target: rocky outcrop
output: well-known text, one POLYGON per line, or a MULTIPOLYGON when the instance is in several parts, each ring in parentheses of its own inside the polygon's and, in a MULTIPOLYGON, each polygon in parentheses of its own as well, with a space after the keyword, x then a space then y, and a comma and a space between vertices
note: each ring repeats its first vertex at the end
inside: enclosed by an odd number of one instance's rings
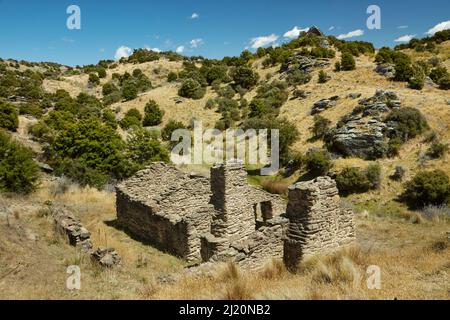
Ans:
POLYGON ((334 96, 332 97, 327 99, 323 99, 315 103, 314 104, 311 110, 311 115, 314 115, 322 112, 336 105, 337 100, 339 100, 339 96, 334 96))
POLYGON ((336 182, 329 177, 320 177, 312 181, 297 183, 289 188, 289 203, 287 209, 286 216, 289 220, 289 223, 284 243, 284 263, 289 270, 295 271, 302 260, 306 257, 338 248, 344 245, 351 243, 355 238, 354 227, 354 215, 352 211, 348 209, 344 209, 341 204, 336 182))
POLYGON ((286 62, 282 64, 280 71, 283 73, 291 73, 297 70, 303 71, 307 73, 311 73, 315 69, 320 68, 324 68, 330 65, 330 60, 323 58, 315 58, 304 56, 299 53, 291 57, 286 62))
POLYGON ((121 264, 121 258, 114 248, 105 248, 101 247, 91 253, 91 256, 92 260, 99 264, 103 267, 110 268, 121 264))
POLYGON ((351 114, 347 115, 340 121, 335 129, 331 130, 327 137, 328 146, 332 151, 337 152, 345 156, 353 156, 365 159, 377 159, 385 156, 387 152, 387 138, 386 134, 390 129, 390 125, 384 122, 384 116, 392 110, 401 107, 401 103, 395 93, 387 91, 378 90, 374 96, 368 99, 361 99, 358 105, 351 114))
POLYGON ((390 79, 393 79, 395 76, 396 72, 395 68, 395 64, 391 64, 387 63, 389 64, 378 64, 375 70, 377 73, 390 79))

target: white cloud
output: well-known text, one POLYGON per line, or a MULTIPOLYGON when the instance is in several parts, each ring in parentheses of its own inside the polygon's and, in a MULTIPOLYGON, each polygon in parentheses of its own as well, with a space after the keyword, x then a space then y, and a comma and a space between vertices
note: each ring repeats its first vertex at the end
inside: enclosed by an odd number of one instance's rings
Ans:
POLYGON ((203 44, 203 42, 204 44, 203 39, 199 38, 195 39, 194 39, 190 41, 190 44, 191 48, 197 48, 198 46, 203 44))
POLYGON ((337 37, 339 39, 345 39, 349 38, 356 37, 364 35, 364 31, 360 29, 349 32, 350 33, 345 34, 342 34, 337 37))
POLYGON ((449 21, 445 21, 438 24, 425 33, 431 36, 438 32, 445 30, 450 29, 450 19, 449 21))
POLYGON ((184 52, 185 48, 182 44, 180 47, 179 45, 176 49, 176 53, 181 54, 184 52))
POLYGON ((402 36, 394 40, 396 42, 408 42, 413 39, 416 35, 405 35, 403 36, 402 36))
POLYGON ((191 19, 199 19, 200 17, 200 15, 199 14, 194 12, 191 16, 191 19))
POLYGON ((250 44, 251 48, 256 49, 275 43, 278 39, 280 37, 276 36, 278 35, 272 34, 268 36, 264 36, 256 37, 251 39, 250 44))
POLYGON ((294 27, 294 28, 288 31, 283 35, 285 39, 286 38, 293 39, 293 38, 297 38, 300 34, 302 32, 306 32, 310 29, 308 28, 303 28, 305 29, 300 28, 297 26, 294 27))
POLYGON ((332 26, 327 30, 331 31, 335 29, 335 28, 336 27, 332 26))
POLYGON ((121 46, 116 50, 115 57, 116 60, 120 60, 122 58, 126 58, 130 56, 133 52, 134 51, 130 48, 126 46, 121 46))
POLYGON ((145 49, 158 53, 162 52, 162 51, 161 49, 154 47, 156 48, 154 48, 147 46, 146 45, 145 49))
POLYGON ((402 25, 397 27, 399 29, 406 29, 409 27, 406 25, 402 25))

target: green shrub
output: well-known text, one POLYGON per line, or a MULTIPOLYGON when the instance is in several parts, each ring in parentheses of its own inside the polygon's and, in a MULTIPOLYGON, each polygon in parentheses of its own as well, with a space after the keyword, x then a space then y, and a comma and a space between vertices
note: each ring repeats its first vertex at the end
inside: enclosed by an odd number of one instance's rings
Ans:
POLYGON ((30 115, 38 119, 42 117, 43 113, 42 107, 37 103, 31 102, 27 103, 24 103, 19 106, 19 113, 22 115, 30 115))
POLYGON ((152 162, 162 161, 167 162, 169 161, 169 155, 168 151, 164 148, 154 135, 150 131, 143 129, 138 129, 132 131, 127 141, 125 155, 126 157, 135 167, 134 171, 140 170, 147 165, 152 162))
MULTIPOLYGON (((130 168, 123 157, 124 143, 114 129, 96 119, 91 118, 77 122, 64 131, 59 134, 51 147, 54 152, 53 160, 55 167, 65 167, 66 163, 64 160, 68 159, 73 160, 80 164, 80 168, 85 168, 89 173, 102 175, 119 179, 130 175, 130 168)), ((98 186, 99 185, 90 181, 90 185, 98 186)), ((73 179, 77 177, 69 177, 73 179)))
POLYGON ((378 164, 371 164, 366 168, 365 172, 367 179, 369 183, 369 189, 379 189, 381 185, 381 166, 378 164))
POLYGON ((115 92, 119 92, 119 90, 117 86, 113 83, 111 82, 107 82, 109 83, 105 83, 102 88, 102 94, 105 96, 109 95, 115 92))
POLYGON ((353 56, 350 52, 344 52, 342 53, 341 62, 341 66, 340 70, 346 71, 355 70, 356 68, 356 64, 355 60, 353 56))
POLYGON ((96 74, 92 73, 90 75, 89 73, 89 77, 88 81, 90 85, 96 86, 100 84, 100 80, 99 78, 96 74))
POLYGON ((164 141, 170 141, 172 137, 172 134, 175 130, 180 129, 186 129, 186 126, 181 122, 176 121, 174 120, 170 120, 161 131, 161 136, 164 141))
POLYGON ((28 194, 35 190, 38 184, 39 176, 39 168, 33 160, 32 152, 19 143, 14 141, 5 133, 0 130, 0 192, 13 192, 23 194, 28 194))
POLYGON ((193 99, 197 100, 203 98, 206 92, 206 89, 197 81, 192 79, 188 79, 183 82, 183 83, 180 89, 179 88, 178 94, 182 97, 193 99))
POLYGON ((348 195, 356 193, 362 193, 366 192, 370 190, 379 189, 381 184, 381 169, 380 165, 376 164, 370 164, 365 170, 355 167, 346 167, 337 175, 336 180, 339 191, 341 195, 348 195))
POLYGON ((421 171, 410 181, 405 184, 405 190, 400 198, 412 208, 420 208, 429 205, 440 205, 448 203, 450 199, 450 179, 444 171, 440 170, 433 171, 421 171))
POLYGON ((241 126, 242 130, 253 129, 258 130, 263 129, 267 129, 270 135, 271 130, 279 130, 279 150, 280 160, 282 164, 286 164, 289 160, 290 150, 291 147, 299 137, 299 132, 295 125, 291 122, 284 118, 263 117, 265 118, 250 118, 244 121, 241 126))
POLYGON ((402 139, 398 137, 393 137, 395 138, 391 138, 388 143, 387 156, 392 158, 398 156, 402 145, 403 145, 403 141, 402 139))
POLYGON ((307 83, 311 81, 312 78, 310 74, 302 70, 296 70, 288 74, 287 81, 290 85, 302 85, 307 83))
POLYGON ((419 110, 409 107, 394 110, 390 113, 386 119, 386 122, 390 124, 394 130, 390 134, 390 138, 400 138, 404 142, 421 134, 426 131, 429 127, 425 118, 419 110))
POLYGON ((0 128, 6 129, 10 131, 16 131, 19 125, 18 113, 15 107, 11 104, 5 101, 1 100, 0 101, 0 128))
POLYGON ((145 113, 143 121, 143 125, 146 126, 156 126, 160 124, 161 124, 164 113, 159 107, 157 103, 153 100, 151 100, 146 104, 145 109, 145 113))
POLYGON ((258 83, 259 79, 259 75, 252 70, 252 69, 253 68, 240 66, 241 67, 236 67, 235 69, 232 73, 232 78, 236 85, 238 85, 245 89, 250 89, 256 85, 258 83))
POLYGON ((170 72, 168 75, 167 81, 170 82, 174 82, 178 80, 178 74, 174 72, 170 72))
POLYGON ((395 71, 395 75, 394 80, 397 81, 407 82, 410 78, 414 76, 414 70, 412 65, 411 60, 406 54, 400 53, 396 53, 395 58, 394 56, 395 71))
POLYGON ((249 105, 250 111, 249 117, 254 118, 252 117, 260 118, 268 114, 269 113, 269 109, 263 99, 253 99, 249 105))
POLYGON ((341 195, 347 195, 355 193, 363 193, 368 191, 370 183, 364 171, 359 168, 353 167, 344 168, 337 176, 336 179, 337 186, 341 195))
POLYGON ((449 145, 447 144, 443 144, 436 141, 437 142, 433 142, 429 149, 427 151, 427 156, 428 156, 433 159, 436 159, 441 158, 447 153, 449 149, 449 145))
POLYGON ((314 177, 323 176, 327 175, 332 167, 333 166, 330 155, 327 151, 323 150, 311 150, 306 154, 305 161, 306 169, 310 175, 314 177))
POLYGON ((130 101, 136 99, 138 94, 138 90, 136 86, 133 82, 126 82, 122 89, 122 96, 126 101, 130 101))
POLYGON ((330 128, 331 122, 331 121, 319 115, 315 115, 314 118, 314 124, 312 128, 313 138, 314 140, 322 139, 325 137, 330 128))
POLYGON ((115 113, 112 110, 108 109, 104 109, 102 113, 102 118, 103 122, 115 130, 115 128, 116 130, 118 125, 115 113))
POLYGON ((429 76, 436 84, 439 84, 439 81, 444 77, 448 75, 448 70, 444 67, 437 67, 433 69, 432 69, 429 76))
POLYGON ((439 80, 439 88, 443 90, 449 90, 450 88, 450 75, 447 75, 443 77, 439 80))
POLYGON ((415 74, 410 78, 409 79, 408 84, 409 82, 409 87, 412 89, 418 90, 422 90, 425 84, 425 75, 422 70, 417 70, 413 73, 415 74))
POLYGON ((341 70, 341 64, 339 61, 335 63, 335 67, 334 71, 336 72, 340 72, 341 70))
POLYGON ((106 69, 101 67, 100 69, 99 67, 97 73, 99 78, 106 78, 107 74, 106 69))
POLYGON ((406 172, 406 170, 401 166, 396 166, 395 171, 389 178, 395 181, 402 181, 404 176, 406 172))
POLYGON ((318 83, 321 84, 326 83, 328 80, 328 76, 326 72, 322 70, 320 70, 319 74, 318 83))
POLYGON ((133 108, 126 113, 124 117, 121 121, 120 124, 122 128, 126 130, 134 126, 140 127, 142 124, 142 115, 137 109, 133 108))

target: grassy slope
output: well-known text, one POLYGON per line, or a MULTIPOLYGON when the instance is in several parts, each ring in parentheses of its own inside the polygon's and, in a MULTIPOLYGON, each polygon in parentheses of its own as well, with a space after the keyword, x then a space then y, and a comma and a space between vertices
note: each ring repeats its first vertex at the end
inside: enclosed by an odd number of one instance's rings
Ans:
POLYGON ((12 210, 8 223, 4 216, 0 216, 0 299, 251 299, 255 298, 280 299, 405 299, 409 298, 428 299, 449 299, 450 248, 445 239, 450 223, 443 221, 412 223, 407 216, 387 216, 383 209, 371 213, 363 212, 357 215, 357 245, 353 248, 340 251, 331 256, 319 257, 307 261, 298 275, 287 273, 278 260, 259 272, 247 273, 227 268, 218 270, 211 275, 200 278, 183 277, 173 284, 162 280, 172 273, 180 271, 186 263, 132 239, 127 235, 111 226, 115 218, 114 194, 92 190, 82 190, 73 185, 66 194, 54 194, 58 190, 56 182, 45 182, 37 193, 27 198, 0 198, 0 205, 6 205, 12 210), (45 215, 46 211, 43 203, 47 200, 58 201, 66 204, 79 216, 84 224, 92 233, 94 246, 114 246, 123 258, 123 266, 112 270, 101 270, 54 234, 52 220, 45 215), (80 265, 82 273, 82 289, 78 292, 71 292, 66 289, 66 268, 70 265, 80 265), (365 271, 369 265, 378 265, 381 269, 382 290, 367 290, 365 271))
MULTIPOLYGON (((449 248, 440 251, 432 250, 434 244, 445 239, 445 232, 450 230, 449 222, 425 222, 414 224, 415 216, 404 208, 390 202, 402 189, 401 185, 386 178, 398 164, 408 168, 407 179, 418 170, 437 168, 450 172, 448 155, 442 159, 429 161, 419 168, 416 154, 427 149, 421 137, 409 142, 403 147, 399 158, 379 160, 383 170, 384 180, 380 190, 362 195, 352 196, 349 200, 357 204, 363 213, 357 216, 358 249, 340 253, 333 259, 323 258, 299 275, 291 275, 275 265, 260 273, 235 276, 228 270, 201 281, 186 279, 171 285, 161 284, 157 277, 179 270, 184 266, 183 262, 131 239, 105 222, 115 220, 114 198, 112 194, 73 187, 69 193, 55 197, 50 183, 45 183, 39 192, 29 198, 0 199, 9 206, 13 205, 13 215, 8 226, 4 216, 0 216, 0 298, 104 298, 108 299, 127 298, 322 298, 449 298, 449 248), (95 245, 112 245, 124 258, 123 268, 104 272, 80 257, 76 251, 54 236, 50 218, 41 217, 44 202, 49 199, 61 201, 72 207, 92 233, 95 245), (354 289, 354 278, 349 270, 357 270, 363 276, 367 265, 379 265, 382 269, 383 290, 370 292, 364 286, 354 289), (82 267, 83 289, 74 295, 65 289, 66 266, 80 263, 82 267)), ((313 93, 306 100, 290 100, 282 108, 281 114, 296 124, 302 136, 293 149, 303 152, 321 143, 308 143, 312 121, 309 111, 314 102, 338 94, 341 98, 336 106, 321 114, 334 122, 357 106, 357 101, 346 98, 349 93, 359 92, 365 97, 371 97, 378 88, 397 92, 404 106, 411 106, 420 109, 443 142, 449 143, 450 108, 447 104, 448 92, 429 87, 419 91, 409 89, 405 83, 390 82, 374 72, 373 58, 361 57, 357 59, 357 71, 334 73, 331 67, 327 72, 332 78, 327 84, 317 84, 317 71, 310 83, 302 87, 313 93)), ((213 125, 220 115, 204 108, 207 99, 215 95, 209 91, 204 99, 196 101, 186 99, 180 104, 175 104, 174 99, 177 95, 177 85, 166 83, 165 78, 169 70, 179 70, 182 64, 162 61, 136 65, 121 65, 116 69, 108 71, 108 76, 102 83, 108 80, 113 72, 130 72, 139 66, 157 87, 133 101, 112 106, 121 106, 121 115, 133 106, 142 111, 148 99, 155 99, 166 112, 164 122, 173 119, 187 122, 193 118, 203 119, 205 127, 213 125), (153 71, 160 67, 158 74, 153 71)), ((49 90, 65 89, 74 95, 84 91, 101 96, 100 90, 87 91, 87 75, 66 77, 61 81, 45 80, 45 87, 49 90)), ((365 161, 357 159, 340 159, 335 162, 336 171, 347 165, 368 165, 365 161)), ((441 50, 448 68, 450 43, 446 43, 441 50)), ((268 73, 276 73, 277 67, 265 70, 257 68, 263 78, 268 73)), ((249 92, 246 98, 251 99, 255 92, 249 92)), ((418 59, 429 57, 417 55, 418 59)), ((262 62, 256 61, 255 67, 262 62)))

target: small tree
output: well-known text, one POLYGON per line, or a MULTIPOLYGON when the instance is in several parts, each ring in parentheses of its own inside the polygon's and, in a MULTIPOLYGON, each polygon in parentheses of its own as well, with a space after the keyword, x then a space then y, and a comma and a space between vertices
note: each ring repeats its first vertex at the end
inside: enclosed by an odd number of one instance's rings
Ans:
POLYGON ((132 82, 126 82, 122 89, 122 97, 127 101, 133 100, 137 98, 138 92, 136 85, 132 82))
POLYGON ((197 100, 203 98, 207 90, 203 87, 201 85, 198 81, 192 79, 188 79, 183 82, 183 83, 181 87, 178 92, 178 94, 182 97, 189 98, 197 100))
POLYGON ((343 54, 342 52, 341 63, 341 70, 346 71, 355 70, 356 68, 356 64, 355 60, 353 56, 350 52, 344 52, 343 54))
POLYGON ((305 158, 305 162, 306 168, 309 174, 315 177, 327 175, 332 167, 332 163, 330 154, 324 150, 312 150, 307 153, 305 158))
POLYGON ((11 140, 11 138, 5 133, 0 130, 0 154, 2 155, 0 158, 0 192, 12 192, 24 194, 31 193, 37 187, 39 178, 39 168, 33 160, 32 152, 17 142, 11 140))
POLYGON ((160 124, 161 124, 164 113, 159 107, 157 103, 153 100, 150 100, 145 107, 145 113, 143 123, 144 126, 156 126, 160 124))
POLYGON ((314 118, 314 125, 312 128, 312 132, 315 140, 324 138, 329 130, 331 123, 331 121, 319 115, 315 115, 314 118))
POLYGON ((169 82, 173 82, 177 80, 178 80, 178 74, 174 72, 170 72, 168 75, 167 81, 169 82))
POLYGON ((318 83, 321 84, 326 83, 328 80, 328 76, 326 72, 322 70, 320 70, 319 74, 318 83))
POLYGON ((241 66, 236 68, 232 74, 232 78, 236 85, 240 85, 242 88, 246 89, 250 89, 256 85, 258 83, 259 79, 259 75, 252 70, 251 68, 243 66, 241 66))
POLYGON ((18 113, 15 107, 11 104, 5 101, 1 100, 0 101, 0 128, 6 129, 10 131, 16 131, 18 127, 19 124, 18 113))
POLYGON ((174 120, 170 120, 163 129, 161 133, 161 136, 164 141, 170 141, 172 136, 172 134, 175 130, 180 129, 186 129, 186 126, 181 122, 176 121, 174 120))
POLYGON ((127 159, 137 167, 134 171, 138 170, 144 167, 148 164, 152 162, 160 161, 167 162, 169 161, 169 155, 167 150, 166 150, 152 133, 147 130, 143 129, 137 129, 132 131, 127 141, 125 152, 127 159))
POLYGON ((450 199, 450 179, 444 171, 440 170, 433 171, 421 171, 410 181, 405 185, 405 189, 401 197, 401 199, 413 208, 419 208, 428 205, 438 205, 447 204, 450 199))
POLYGON ((90 74, 89 75, 88 83, 93 86, 96 86, 100 84, 100 80, 98 76, 96 74, 92 73, 90 74))

